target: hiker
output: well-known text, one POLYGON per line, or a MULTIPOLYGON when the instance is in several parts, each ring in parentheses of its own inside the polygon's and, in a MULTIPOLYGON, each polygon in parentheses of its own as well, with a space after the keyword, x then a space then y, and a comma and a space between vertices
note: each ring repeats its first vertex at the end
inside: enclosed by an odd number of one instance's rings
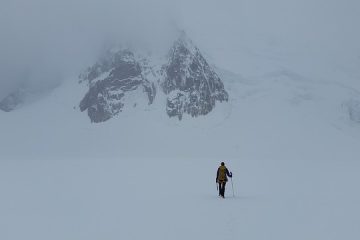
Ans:
POLYGON ((228 181, 227 177, 228 177, 232 178, 232 174, 226 167, 224 162, 221 162, 221 164, 218 169, 217 172, 216 179, 216 183, 220 184, 219 185, 219 196, 222 196, 220 197, 225 198, 225 190, 226 182, 228 181))

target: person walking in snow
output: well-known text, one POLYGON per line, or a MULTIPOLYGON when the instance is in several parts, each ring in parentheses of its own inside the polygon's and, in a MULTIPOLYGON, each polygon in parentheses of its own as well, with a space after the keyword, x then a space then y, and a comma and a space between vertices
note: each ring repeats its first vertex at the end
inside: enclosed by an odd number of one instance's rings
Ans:
POLYGON ((225 189, 226 183, 228 180, 227 176, 228 177, 232 178, 232 172, 229 172, 229 171, 226 167, 224 162, 221 162, 221 164, 218 169, 217 172, 216 179, 216 183, 220 184, 219 185, 219 196, 222 196, 220 197, 225 198, 225 189))

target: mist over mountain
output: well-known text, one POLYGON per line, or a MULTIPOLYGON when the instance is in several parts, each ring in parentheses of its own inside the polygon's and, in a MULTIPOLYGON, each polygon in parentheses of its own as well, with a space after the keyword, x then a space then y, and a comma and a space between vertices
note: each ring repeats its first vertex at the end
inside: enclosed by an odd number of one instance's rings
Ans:
MULTIPOLYGON (((272 76, 280 72, 289 73, 296 78, 333 84, 339 84, 360 92, 359 77, 360 51, 358 45, 360 34, 355 24, 359 18, 359 4, 355 1, 347 1, 345 5, 332 0, 324 4, 322 0, 308 1, 291 1, 277 0, 271 3, 263 0, 224 1, 222 4, 217 1, 144 1, 120 1, 107 0, 101 4, 96 1, 65 1, 52 3, 42 0, 36 0, 31 3, 20 0, 4 2, 1 10, 1 20, 0 24, 3 38, 0 47, 0 94, 1 108, 7 111, 14 110, 27 103, 38 100, 58 86, 66 79, 74 78, 90 66, 96 67, 103 54, 115 46, 128 46, 132 52, 142 52, 142 60, 146 59, 149 55, 168 56, 180 29, 184 29, 191 40, 201 51, 201 57, 206 63, 208 72, 214 72, 214 77, 205 77, 216 79, 216 72, 213 67, 239 74, 248 79, 272 76)), ((199 112, 208 113, 213 109, 215 92, 204 91, 202 97, 191 90, 191 86, 198 88, 196 81, 178 79, 197 79, 195 70, 190 77, 181 78, 181 60, 175 56, 172 63, 152 57, 144 61, 153 62, 139 72, 145 82, 141 83, 148 95, 150 105, 159 93, 169 94, 167 101, 167 114, 181 118, 184 113, 197 116, 199 112), (151 72, 156 81, 147 79, 146 72, 151 72), (180 81, 186 82, 184 86, 180 88, 180 81), (182 93, 177 92, 176 88, 180 89, 182 93)), ((96 90, 91 83, 89 92, 81 101, 80 110, 92 111, 99 102, 94 100, 101 91, 118 99, 124 95, 96 90)), ((114 110, 108 103, 98 107, 103 113, 99 120, 118 113, 125 103, 118 103, 114 110)), ((357 105, 355 100, 345 100, 351 119, 356 119, 357 105)), ((227 99, 226 94, 220 94, 216 99, 222 101, 227 99)), ((221 79, 218 89, 223 89, 221 79)))
POLYGON ((360 35, 356 23, 359 22, 359 1, 349 0, 343 3, 335 0, 326 1, 318 0, 293 1, 277 0, 270 2, 263 0, 228 0, 220 2, 215 0, 181 1, 172 0, 134 1, 126 0, 118 1, 112 0, 98 1, 70 0, 50 2, 43 0, 26 1, 22 0, 5 0, 1 2, 0 17, 0 29, 2 38, 0 44, 0 97, 4 97, 24 82, 41 87, 45 82, 61 82, 65 78, 76 75, 83 69, 96 61, 102 50, 116 41, 141 42, 162 45, 171 34, 171 26, 176 25, 185 30, 202 51, 210 56, 209 61, 220 67, 245 75, 255 75, 260 68, 271 72, 280 66, 290 68, 329 82, 334 78, 358 88, 360 56, 359 49, 360 35), (255 56, 262 56, 261 61, 255 56))
POLYGON ((167 41, 166 38, 172 34, 168 29, 171 24, 167 12, 169 4, 164 1, 147 1, 141 0, 134 1, 126 0, 120 1, 106 0, 102 2, 81 0, 73 1, 68 0, 51 2, 40 0, 36 0, 31 2, 22 0, 9 1, 5 0, 1 2, 0 17, 0 24, 1 36, 0 49, 2 53, 0 60, 0 87, 2 96, 9 93, 25 82, 29 85, 41 85, 47 82, 60 82, 68 77, 76 75, 83 69, 94 62, 102 51, 115 42, 143 42, 147 44, 160 44, 167 41))

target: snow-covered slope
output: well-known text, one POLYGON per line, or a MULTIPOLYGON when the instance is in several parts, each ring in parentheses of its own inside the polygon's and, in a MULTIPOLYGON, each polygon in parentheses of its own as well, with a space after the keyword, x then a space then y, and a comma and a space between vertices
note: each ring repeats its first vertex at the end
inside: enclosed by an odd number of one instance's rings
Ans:
POLYGON ((22 239, 243 239, 356 239, 360 237, 359 229, 360 197, 358 190, 360 163, 360 128, 357 117, 359 94, 356 90, 337 84, 317 82, 290 71, 278 71, 252 78, 245 78, 229 72, 216 69, 230 97, 228 102, 219 103, 208 115, 195 118, 185 114, 181 122, 165 115, 163 105, 156 103, 165 99, 156 98, 154 104, 124 108, 122 113, 101 124, 90 124, 87 116, 79 111, 78 104, 87 91, 74 79, 70 79, 42 100, 10 113, 0 112, 0 157, 0 187, 2 194, 0 201, 0 238, 8 240, 22 239), (234 198, 230 182, 227 186, 226 200, 218 199, 215 182, 215 172, 220 161, 224 161, 234 174, 234 198))

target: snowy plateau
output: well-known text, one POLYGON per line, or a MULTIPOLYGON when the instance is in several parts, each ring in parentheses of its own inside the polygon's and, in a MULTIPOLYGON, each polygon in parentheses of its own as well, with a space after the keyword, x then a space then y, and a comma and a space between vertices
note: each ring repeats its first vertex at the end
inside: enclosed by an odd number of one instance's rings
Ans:
MULTIPOLYGON (((0 240, 54 240, 185 239, 303 240, 360 240, 360 89, 354 84, 344 84, 336 78, 323 81, 288 66, 268 63, 250 74, 239 75, 207 63, 196 47, 180 41, 172 50, 183 49, 186 53, 159 60, 149 59, 127 50, 113 51, 107 61, 100 62, 81 75, 81 83, 76 77, 65 80, 61 85, 29 104, 23 101, 21 107, 15 108, 16 93, 8 98, 10 112, 0 111, 0 240), (218 198, 215 180, 216 169, 222 160, 233 173, 233 180, 228 182, 224 199, 218 198), (115 67, 112 57, 121 59, 115 67), (117 71, 119 66, 125 66, 126 72, 117 71)), ((245 60, 261 62, 261 56, 244 56, 245 60)))

